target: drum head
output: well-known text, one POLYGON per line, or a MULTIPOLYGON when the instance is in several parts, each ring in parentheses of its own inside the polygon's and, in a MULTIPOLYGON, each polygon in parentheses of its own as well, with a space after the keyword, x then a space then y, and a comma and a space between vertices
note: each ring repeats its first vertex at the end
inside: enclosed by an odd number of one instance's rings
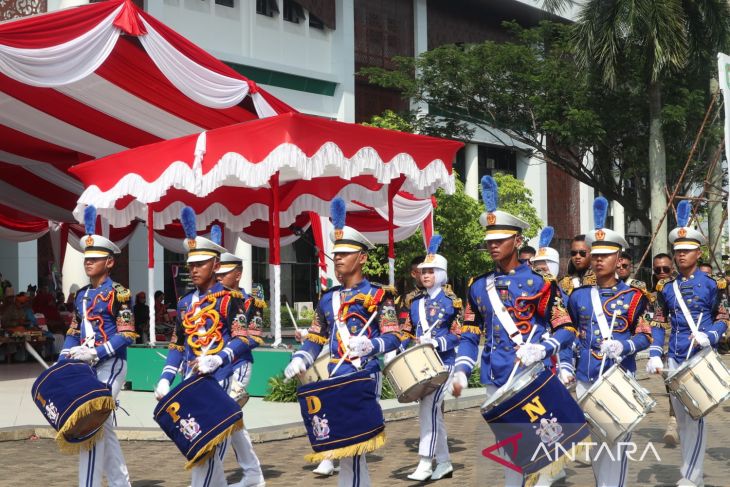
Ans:
POLYGON ((435 376, 427 380, 424 380, 408 388, 398 398, 399 403, 408 403, 417 401, 421 399, 436 390, 448 380, 449 374, 447 370, 439 373, 435 376))
POLYGON ((494 395, 485 402, 482 407, 482 411, 486 411, 494 407, 511 398, 521 390, 528 385, 541 373, 546 369, 542 363, 543 362, 538 362, 523 370, 517 373, 509 387, 505 389, 501 388, 496 391, 494 395))
POLYGON ((76 442, 81 441, 95 434, 107 419, 111 413, 110 409, 99 410, 94 411, 80 419, 73 427, 69 429, 63 434, 67 441, 72 442, 76 442))

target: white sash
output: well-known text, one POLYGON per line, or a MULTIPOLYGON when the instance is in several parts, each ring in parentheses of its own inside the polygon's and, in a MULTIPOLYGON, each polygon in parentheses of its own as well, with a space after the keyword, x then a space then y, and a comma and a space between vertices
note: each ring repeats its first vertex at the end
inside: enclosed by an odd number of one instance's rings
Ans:
MULTIPOLYGON (((421 329, 421 336, 427 336, 431 337, 433 332, 438 324, 441 322, 441 318, 434 322, 434 324, 429 326, 425 310, 425 302, 427 297, 431 297, 427 292, 419 303, 419 325, 421 329)), ((432 299, 439 295, 443 291, 440 288, 439 290, 432 298, 432 299)))
MULTIPOLYGON (((347 327, 346 322, 341 321, 339 318, 339 314, 341 303, 341 291, 335 291, 332 296, 333 318, 342 343, 345 350, 347 353, 349 341, 351 335, 347 327)), ((351 359, 351 363, 359 369, 360 367, 360 358, 351 359)))
POLYGON ((86 346, 90 348, 94 348, 95 342, 95 333, 93 327, 88 319, 87 315, 88 297, 88 293, 91 287, 87 287, 82 300, 83 321, 84 329, 84 339, 81 343, 82 346, 86 346))
POLYGON ((593 286, 591 289, 591 303, 593 308, 593 312, 597 322, 603 339, 605 340, 610 339, 613 330, 609 327, 599 295, 597 287, 593 286))
POLYGON ((696 335, 698 331, 698 327, 699 323, 695 324, 694 320, 683 298, 676 279, 673 282, 673 289, 678 303, 682 313, 690 328, 692 333, 696 335))
POLYGON ((493 313, 507 332, 511 340, 517 345, 523 345, 523 339, 522 334, 517 327, 512 318, 499 297, 496 290, 494 274, 486 278, 486 286, 488 297, 493 309, 493 313))

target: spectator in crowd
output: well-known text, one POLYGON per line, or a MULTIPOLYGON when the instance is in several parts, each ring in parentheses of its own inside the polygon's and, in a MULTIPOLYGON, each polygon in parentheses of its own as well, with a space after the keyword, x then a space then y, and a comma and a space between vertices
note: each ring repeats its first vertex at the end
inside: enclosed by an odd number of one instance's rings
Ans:
POLYGON ((629 279, 632 271, 632 259, 631 255, 627 252, 622 252, 618 261, 617 274, 619 279, 625 282, 629 279))
POLYGON ((698 265, 699 270, 706 273, 706 274, 711 275, 713 274, 713 270, 712 265, 708 263, 703 262, 698 265))
POLYGON ((519 252, 518 259, 522 261, 527 261, 529 262, 536 254, 536 249, 531 246, 527 245, 523 247, 522 247, 519 252))
MULTIPOLYGON (((15 294, 14 289, 11 282, 3 279, 0 283, 0 288, 2 291, 3 298, 3 302, 5 302, 5 297, 14 297, 15 294)), ((9 300, 12 301, 12 299, 9 300)))
POLYGON ((6 296, 6 301, 2 315, 2 325, 5 330, 20 327, 30 328, 37 327, 37 323, 30 305, 30 298, 26 293, 22 292, 15 296, 10 295, 6 296))
POLYGON ((66 309, 65 297, 64 293, 60 290, 56 292, 55 301, 56 307, 60 313, 60 311, 70 311, 66 309))
POLYGON ((133 307, 134 320, 136 332, 139 336, 137 338, 137 343, 147 343, 149 340, 148 333, 149 335, 149 306, 147 305, 145 292, 138 292, 135 298, 135 303, 133 307))
POLYGON ((155 323, 156 327, 156 333, 164 334, 168 340, 172 330, 172 320, 168 313, 165 301, 165 296, 163 291, 157 290, 154 296, 155 323))
POLYGON ((42 285, 35 296, 32 301, 32 309, 34 313, 40 313, 44 315, 48 329, 53 333, 60 334, 65 334, 65 327, 58 309, 56 305, 54 297, 48 290, 47 285, 42 285))

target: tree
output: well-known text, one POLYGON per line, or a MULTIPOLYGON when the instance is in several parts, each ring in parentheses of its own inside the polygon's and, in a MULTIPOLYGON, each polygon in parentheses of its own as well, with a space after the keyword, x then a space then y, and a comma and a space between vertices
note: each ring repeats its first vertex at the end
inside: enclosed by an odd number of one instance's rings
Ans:
MULTIPOLYGON (((682 1, 678 0, 587 0, 583 5, 574 29, 574 39, 578 61, 583 68, 597 70, 603 83, 610 88, 616 86, 620 79, 620 71, 630 62, 637 67, 644 81, 644 93, 648 102, 649 132, 649 172, 652 228, 658 227, 667 205, 665 190, 667 182, 666 149, 663 121, 663 84, 674 74, 681 73, 686 76, 700 73, 704 65, 726 46, 730 37, 730 7, 727 0, 682 1)), ((665 219, 658 233, 652 249, 655 254, 667 250, 667 223, 665 219)), ((561 2, 550 0, 549 6, 554 7, 573 3, 572 0, 561 2)))
MULTIPOLYGON (((372 83, 401 90, 403 96, 428 105, 429 113, 407 113, 402 116, 421 133, 467 139, 474 125, 492 133, 506 145, 525 148, 623 206, 630 220, 638 220, 650 229, 647 194, 649 147, 647 143, 650 129, 648 103, 643 84, 643 70, 627 58, 613 86, 607 89, 593 70, 581 69, 574 54, 573 26, 546 22, 528 30, 511 23, 512 41, 501 43, 488 41, 479 44, 442 46, 412 58, 396 58, 397 69, 393 71, 369 67, 361 71, 372 83)), ((707 80, 678 73, 672 76, 670 89, 665 94, 664 117, 669 120, 672 137, 667 139, 668 168, 681 167, 702 118, 709 95, 707 80)), ((703 143, 698 157, 703 163, 713 144, 703 143)), ((710 72, 712 63, 701 64, 703 72, 710 72)), ((698 164, 696 174, 702 173, 698 164)))

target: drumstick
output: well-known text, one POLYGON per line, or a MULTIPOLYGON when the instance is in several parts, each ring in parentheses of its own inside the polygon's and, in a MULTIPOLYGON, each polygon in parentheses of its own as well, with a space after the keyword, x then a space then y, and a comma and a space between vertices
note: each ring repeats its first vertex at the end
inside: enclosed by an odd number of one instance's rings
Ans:
MULTIPOLYGON (((505 388, 509 387, 515 375, 520 363, 520 359, 516 360, 515 364, 506 383, 501 387, 505 388)), ((536 330, 536 326, 533 326, 527 339, 526 343, 530 343, 532 338, 533 337, 536 330)))
POLYGON ((296 331, 299 331, 296 320, 295 320, 292 312, 290 307, 288 303, 288 301, 285 301, 286 306, 288 310, 289 315, 292 322, 296 331))
MULTIPOLYGON (((607 357, 606 353, 605 355, 604 353, 598 375, 599 379, 602 376, 604 369, 607 357)), ((613 329, 615 322, 616 316, 616 312, 614 312, 612 316, 612 319, 609 331, 610 334, 608 339, 611 339, 613 329)))
MULTIPOLYGON (((346 352, 339 360, 329 377, 334 377, 335 372, 336 372, 343 362, 350 354, 350 350, 348 344, 345 344, 346 352)), ((371 316, 365 325, 360 331, 357 336, 362 336, 374 319, 377 314, 378 314, 377 309, 371 316)))
MULTIPOLYGON (((685 361, 686 360, 688 359, 691 353, 695 341, 694 332, 693 335, 687 354, 685 361)), ((697 321, 697 325, 696 327, 698 331, 699 329, 699 325, 702 318, 703 313, 701 312, 698 317, 697 321)))
POLYGON ((24 343, 26 350, 46 369, 50 368, 49 367, 49 366, 42 358, 34 348, 26 341, 24 343))

